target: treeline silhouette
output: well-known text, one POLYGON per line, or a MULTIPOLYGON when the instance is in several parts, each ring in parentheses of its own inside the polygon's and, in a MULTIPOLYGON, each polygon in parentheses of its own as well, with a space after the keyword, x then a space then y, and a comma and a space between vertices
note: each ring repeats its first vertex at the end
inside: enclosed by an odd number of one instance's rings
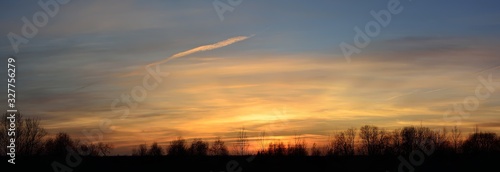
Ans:
MULTIPOLYGON (((364 125, 358 129, 352 128, 337 132, 329 137, 326 145, 320 146, 314 142, 310 148, 307 145, 306 140, 300 137, 296 137, 294 143, 288 143, 286 144, 282 141, 274 141, 268 144, 255 153, 259 156, 274 156, 278 157, 283 156, 353 156, 357 155, 366 156, 388 156, 407 155, 416 150, 431 150, 433 154, 449 155, 456 154, 495 154, 500 153, 500 138, 496 133, 490 132, 482 132, 478 131, 477 126, 473 133, 464 138, 461 131, 455 126, 448 132, 446 128, 439 130, 433 130, 427 127, 419 126, 409 126, 389 131, 372 125, 364 125)), ((227 147, 219 137, 211 144, 201 139, 194 139, 190 144, 185 140, 180 137, 172 142, 164 149, 155 142, 150 145, 142 144, 133 149, 132 156, 160 156, 164 155, 171 156, 228 156, 229 152, 227 147)), ((237 141, 233 146, 234 151, 232 155, 248 155, 253 153, 248 152, 248 139, 246 139, 246 131, 243 129, 239 132, 237 141)), ((266 139, 263 136, 261 140, 263 143, 266 139)))
MULTIPOLYGON (((104 143, 92 143, 73 138, 68 133, 58 133, 50 137, 45 129, 41 127, 37 118, 26 118, 17 113, 16 129, 16 160, 18 164, 5 167, 6 171, 22 171, 36 167, 38 171, 150 171, 160 169, 167 171, 182 169, 186 171, 250 171, 399 171, 413 171, 417 169, 421 171, 483 171, 493 168, 500 159, 500 138, 496 133, 488 132, 481 132, 477 129, 465 137, 458 128, 435 130, 421 126, 410 126, 392 130, 387 130, 371 125, 366 125, 359 128, 351 128, 333 133, 326 140, 326 144, 321 145, 316 143, 308 144, 305 138, 298 136, 291 142, 285 142, 278 140, 267 139, 264 131, 260 136, 260 145, 258 139, 252 140, 253 146, 261 148, 253 152, 249 151, 250 141, 244 128, 237 132, 236 139, 231 138, 232 142, 225 142, 221 137, 209 142, 200 138, 187 140, 180 137, 171 141, 166 146, 155 143, 138 145, 132 149, 132 156, 110 156, 113 145, 104 143), (81 159, 73 156, 75 152, 79 154, 81 159), (427 154, 428 150, 432 150, 431 154, 427 154), (54 163, 61 163, 54 167, 54 163)), ((9 143, 7 134, 0 134, 0 160, 7 161, 6 148, 9 143)), ((5 115, 0 122, 0 132, 7 133, 10 124, 5 115)))
MULTIPOLYGON (((40 126, 40 120, 37 118, 26 118, 17 112, 16 116, 15 127, 16 127, 14 139, 15 139, 16 156, 65 156, 71 149, 82 155, 91 156, 107 156, 113 148, 112 144, 105 143, 101 142, 95 143, 83 141, 79 139, 73 139, 69 134, 62 132, 58 133, 53 137, 49 137, 47 131, 40 126)), ((10 143, 10 137, 7 133, 10 126, 10 122, 7 118, 8 113, 5 113, 0 121, 0 147, 0 154, 5 156, 8 151, 7 147, 10 143)))
POLYGON ((227 147, 224 142, 219 138, 214 141, 209 148, 209 143, 204 141, 201 139, 194 139, 188 147, 186 140, 179 137, 179 138, 171 142, 169 146, 167 146, 165 150, 155 142, 148 147, 146 144, 142 144, 132 149, 132 156, 160 156, 164 155, 175 156, 205 156, 209 155, 216 156, 228 156, 229 152, 227 147))
MULTIPOLYGON (((232 152, 221 138, 217 138, 210 143, 200 138, 194 139, 190 142, 180 137, 172 141, 165 147, 155 142, 151 144, 141 144, 132 149, 132 156, 222 156, 255 154, 260 156, 345 156, 366 155, 371 156, 404 155, 420 149, 432 149, 434 154, 491 154, 500 153, 500 137, 494 132, 481 132, 476 128, 474 132, 465 137, 456 126, 449 131, 445 128, 438 130, 433 130, 427 127, 419 126, 409 126, 389 131, 372 125, 364 125, 358 129, 354 128, 339 131, 328 137, 327 143, 323 145, 314 143, 309 147, 305 139, 300 137, 296 137, 294 143, 286 143, 282 141, 273 141, 266 144, 265 132, 261 134, 261 148, 255 152, 248 152, 249 140, 244 128, 239 131, 236 140, 232 145, 232 152)), ((76 151, 82 155, 93 156, 108 156, 114 147, 110 144, 101 142, 95 143, 72 138, 69 134, 61 132, 50 138, 45 129, 40 126, 40 120, 36 118, 26 118, 19 113, 16 116, 16 133, 15 137, 16 143, 16 155, 23 156, 61 156, 66 155, 69 149, 76 151)), ((7 133, 10 124, 5 113, 0 121, 0 136, 0 155, 6 155, 9 142, 7 133)))

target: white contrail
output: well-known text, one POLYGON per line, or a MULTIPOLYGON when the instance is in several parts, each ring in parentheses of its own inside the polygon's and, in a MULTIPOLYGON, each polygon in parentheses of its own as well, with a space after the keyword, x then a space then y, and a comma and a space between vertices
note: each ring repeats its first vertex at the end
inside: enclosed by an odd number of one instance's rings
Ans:
MULTIPOLYGON (((234 37, 212 44, 200 46, 186 51, 175 54, 161 61, 152 63, 145 66, 147 70, 149 66, 158 65, 169 61, 173 59, 178 58, 202 51, 206 51, 224 47, 241 41, 245 40, 254 36, 256 35, 254 33, 253 35, 247 36, 240 36, 234 37)), ((99 82, 108 81, 110 80, 101 80, 103 81, 98 81, 73 90, 73 92, 75 92, 95 84, 99 82)), ((116 78, 126 77, 131 76, 137 75, 137 71, 133 71, 127 74, 118 75, 116 78)), ((158 67, 160 66, 156 66, 156 72, 158 72, 158 67)))
POLYGON ((178 58, 202 51, 206 51, 224 47, 247 39, 252 37, 255 35, 250 35, 252 36, 240 36, 234 37, 212 44, 200 46, 186 51, 175 54, 171 56, 164 60, 150 64, 148 66, 161 64, 169 61, 173 59, 178 58))

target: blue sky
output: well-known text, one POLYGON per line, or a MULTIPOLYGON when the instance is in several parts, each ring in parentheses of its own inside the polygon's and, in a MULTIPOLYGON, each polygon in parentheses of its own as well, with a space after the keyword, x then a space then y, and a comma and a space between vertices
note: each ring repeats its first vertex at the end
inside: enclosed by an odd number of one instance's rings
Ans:
MULTIPOLYGON (((197 39, 205 41, 215 41, 237 35, 247 35, 261 32, 261 39, 278 37, 282 39, 299 40, 302 41, 291 41, 287 44, 270 45, 261 43, 260 49, 302 51, 319 51, 328 53, 340 43, 352 41, 354 26, 362 26, 373 19, 369 12, 373 10, 377 11, 386 9, 388 1, 357 2, 353 1, 319 1, 312 3, 305 3, 301 1, 275 1, 271 2, 261 1, 244 2, 236 7, 233 12, 226 12, 224 21, 220 21, 210 1, 187 1, 177 2, 159 1, 137 2, 130 1, 118 2, 88 2, 73 1, 61 7, 61 12, 55 18, 51 18, 48 25, 41 29, 39 33, 28 46, 37 46, 31 44, 43 44, 56 47, 77 45, 83 43, 101 43, 113 40, 112 48, 142 45, 146 43, 165 43, 169 40, 178 39, 197 39)), ((381 34, 374 39, 378 40, 395 39, 402 37, 465 37, 472 36, 489 38, 493 35, 498 35, 498 24, 495 20, 500 16, 497 8, 498 2, 492 1, 484 1, 480 3, 469 1, 455 1, 451 3, 443 1, 401 1, 403 12, 393 16, 389 27, 383 29, 381 34)), ((29 18, 41 9, 35 2, 19 2, 7 1, 2 6, 2 20, 5 24, 0 31, 5 35, 10 32, 19 33, 22 25, 21 17, 25 16, 29 18)), ((195 46, 201 43, 194 41, 190 41, 184 46, 195 46)), ((9 43, 7 39, 2 39, 2 47, 8 48, 9 43)), ((8 55, 14 53, 6 49, 1 53, 8 55)))
MULTIPOLYGON (((369 11, 387 10, 388 0, 372 1, 341 1, 325 0, 310 2, 294 0, 284 1, 244 0, 232 10, 224 13, 224 20, 220 20, 211 1, 138 1, 134 0, 88 1, 73 0, 60 6, 58 13, 48 21, 28 43, 20 45, 19 52, 15 53, 7 36, 11 32, 20 35, 23 25, 22 16, 32 21, 33 14, 42 10, 36 1, 8 1, 0 2, 0 33, 5 36, 0 41, 0 54, 4 59, 12 55, 17 57, 17 105, 26 116, 41 116, 43 125, 52 133, 63 131, 78 135, 82 130, 95 128, 102 119, 113 119, 113 132, 106 136, 105 140, 119 145, 118 151, 122 151, 138 142, 165 142, 180 135, 189 138, 231 137, 238 128, 244 126, 254 134, 269 128, 268 123, 276 124, 276 109, 287 124, 275 128, 277 138, 285 139, 296 131, 313 140, 339 129, 366 124, 385 126, 389 129, 407 125, 416 125, 422 122, 433 127, 451 126, 456 124, 443 119, 443 114, 454 103, 460 103, 465 97, 473 95, 480 76, 487 77, 491 74, 494 81, 498 81, 499 50, 500 10, 498 1, 459 1, 401 0, 402 13, 392 15, 391 22, 372 38, 371 43, 358 54, 353 54, 351 63, 347 63, 339 46, 343 42, 353 44, 356 26, 361 28, 374 19, 369 11), (166 59, 174 54, 232 38, 245 35, 250 38, 220 48, 196 53, 170 61, 161 67, 171 74, 159 88, 149 92, 146 100, 133 109, 127 119, 121 120, 109 108, 112 101, 140 84, 145 73, 142 69, 146 65, 166 59)), ((466 130, 476 124, 482 124, 486 130, 500 131, 497 114, 500 100, 496 95, 480 102, 480 106, 470 117, 461 119, 461 126, 466 130)), ((6 70, 1 70, 0 75, 6 77, 6 70)), ((1 60, 0 65, 6 66, 6 60, 1 60)))

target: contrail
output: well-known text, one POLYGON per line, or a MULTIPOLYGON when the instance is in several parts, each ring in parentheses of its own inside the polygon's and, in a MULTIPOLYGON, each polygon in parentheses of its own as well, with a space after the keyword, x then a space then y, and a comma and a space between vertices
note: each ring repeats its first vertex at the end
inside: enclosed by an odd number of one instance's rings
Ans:
POLYGON ((212 44, 200 46, 186 51, 175 54, 171 56, 164 60, 147 65, 148 66, 156 65, 164 63, 169 61, 173 59, 183 57, 194 53, 211 50, 220 48, 245 40, 254 36, 255 35, 250 35, 252 36, 240 36, 234 37, 212 44))
POLYGON ((391 97, 385 100, 388 101, 389 101, 399 97, 410 95, 415 93, 419 91, 417 88, 416 90, 414 90, 408 93, 398 95, 391 97))
MULTIPOLYGON (((241 41, 245 40, 254 36, 256 35, 254 33, 253 35, 247 36, 240 36, 234 37, 212 44, 200 46, 186 51, 175 54, 162 61, 156 62, 146 65, 146 67, 148 67, 154 65, 158 65, 169 61, 173 59, 178 58, 202 51, 206 51, 224 47, 241 41)), ((76 92, 85 88, 93 85, 97 83, 105 81, 109 81, 109 79, 107 80, 96 81, 81 87, 77 88, 70 92, 76 92)), ((132 72, 130 73, 134 73, 136 72, 132 72)))

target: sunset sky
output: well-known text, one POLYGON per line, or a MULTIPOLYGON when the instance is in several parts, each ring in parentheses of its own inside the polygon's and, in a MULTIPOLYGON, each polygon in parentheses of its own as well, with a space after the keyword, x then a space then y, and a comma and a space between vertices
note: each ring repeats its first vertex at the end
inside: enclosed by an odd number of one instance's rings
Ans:
MULTIPOLYGON (((401 13, 391 15, 391 21, 371 38, 371 42, 347 61, 340 46, 342 42, 353 45, 357 27, 364 31, 367 24, 376 21, 369 11, 388 10, 388 1, 375 1, 319 0, 314 2, 294 0, 244 0, 219 17, 212 0, 160 1, 117 0, 103 1, 73 1, 59 5, 59 9, 28 43, 20 45, 16 54, 7 35, 11 32, 22 36, 23 16, 32 21, 35 13, 43 10, 36 1, 2 1, 0 7, 0 33, 5 36, 0 40, 1 71, 2 81, 6 81, 7 56, 16 56, 16 97, 17 107, 23 115, 40 118, 42 126, 51 134, 66 132, 83 139, 83 131, 98 131, 100 123, 107 121, 111 131, 103 133, 102 141, 113 143, 116 148, 113 153, 129 154, 131 146, 155 141, 165 145, 175 137, 212 139, 218 136, 229 141, 235 138, 239 129, 244 127, 252 140, 265 130, 269 139, 287 140, 296 135, 302 136, 308 143, 324 141, 334 131, 370 124, 390 130, 404 126, 422 125, 437 129, 457 125, 465 132, 470 132, 475 125, 486 131, 500 132, 500 13, 498 1, 464 1, 400 0, 401 13), (128 95, 137 87, 143 87, 143 80, 148 73, 145 67, 155 63, 164 75, 157 88, 147 91, 143 101, 133 101, 137 106, 128 108, 129 114, 123 117, 123 112, 112 108, 115 100, 121 101, 113 107, 126 107, 121 98, 128 95), (454 104, 470 115, 460 116, 459 111, 453 111, 454 104), (483 85, 489 78, 495 84, 483 85)), ((6 89, 2 89, 1 101, 6 102, 6 89)), ((220 0, 222 4, 231 5, 225 0, 220 0)))

